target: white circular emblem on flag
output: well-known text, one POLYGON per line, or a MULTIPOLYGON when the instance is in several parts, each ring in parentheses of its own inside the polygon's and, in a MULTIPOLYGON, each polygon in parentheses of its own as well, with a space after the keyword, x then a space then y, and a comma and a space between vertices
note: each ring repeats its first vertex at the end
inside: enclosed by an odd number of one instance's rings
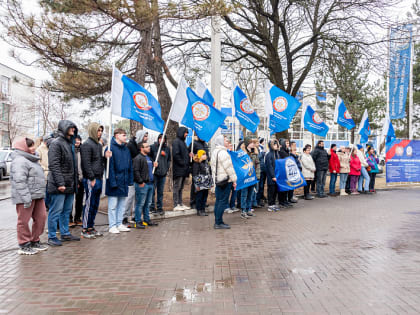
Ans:
POLYGON ((254 109, 252 108, 251 104, 248 99, 247 97, 240 102, 240 107, 242 111, 248 114, 250 114, 254 113, 254 109))
POLYGON ((352 119, 352 117, 350 113, 349 113, 347 109, 344 113, 344 118, 347 119, 352 119))
POLYGON ((139 108, 141 110, 147 110, 151 109, 151 106, 149 105, 147 96, 142 92, 135 92, 133 95, 133 99, 138 109, 139 108))
POLYGON ((299 183, 301 180, 301 178, 299 170, 295 162, 291 158, 287 158, 285 164, 285 168, 287 180, 288 181, 292 183, 299 183))
POLYGON ((210 111, 209 107, 201 102, 197 101, 199 102, 195 102, 192 106, 192 110, 193 116, 195 120, 202 121, 208 118, 210 113, 210 111))
POLYGON ((282 112, 287 109, 287 105, 288 105, 287 99, 281 96, 279 96, 274 100, 273 105, 274 110, 278 112, 282 112))
POLYGON ((314 123, 319 124, 320 124, 324 121, 322 119, 317 112, 315 112, 312 117, 314 123))

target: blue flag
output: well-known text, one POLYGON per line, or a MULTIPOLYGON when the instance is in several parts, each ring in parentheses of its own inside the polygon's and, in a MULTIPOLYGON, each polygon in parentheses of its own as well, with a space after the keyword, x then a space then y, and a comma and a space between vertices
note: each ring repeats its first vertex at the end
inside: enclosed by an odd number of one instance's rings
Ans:
POLYGON ((228 151, 231 157, 235 172, 237 176, 237 180, 236 184, 237 184, 236 190, 240 190, 247 187, 254 185, 258 182, 256 175, 254 166, 252 161, 248 154, 242 150, 236 151, 228 151))
POLYGON ((325 137, 329 130, 329 128, 322 119, 317 112, 313 110, 311 106, 307 105, 306 110, 304 116, 304 128, 314 134, 318 135, 322 137, 325 137))
POLYGON ((186 92, 188 102, 183 119, 182 119, 181 123, 186 126, 193 129, 199 138, 207 142, 212 138, 214 134, 217 130, 223 123, 226 117, 226 115, 221 112, 217 109, 210 105, 207 105, 205 101, 199 97, 197 95, 190 87, 187 87, 186 92))
POLYGON ((326 92, 318 92, 317 90, 316 95, 316 97, 319 102, 326 102, 326 92))
POLYGON ((342 99, 337 95, 336 105, 335 110, 334 117, 334 121, 338 124, 350 130, 355 127, 355 124, 350 113, 348 111, 342 99))
POLYGON ((395 131, 393 127, 391 119, 388 118, 390 117, 386 117, 383 131, 383 135, 385 138, 385 142, 386 146, 391 146, 392 144, 396 139, 395 131))
POLYGON ((254 110, 248 98, 242 90, 236 85, 233 91, 233 102, 235 110, 235 116, 244 127, 249 130, 253 133, 255 133, 259 124, 260 120, 257 114, 254 110))
POLYGON ((363 115, 361 120, 358 134, 359 133, 361 137, 360 139, 360 143, 364 143, 368 142, 368 138, 371 133, 370 124, 369 125, 368 113, 366 109, 363 115))
POLYGON ((275 174, 277 186, 279 191, 286 191, 293 190, 297 188, 302 186, 306 186, 307 184, 294 159, 290 157, 283 159, 277 159, 275 162, 275 174))
POLYGON ((190 128, 188 128, 188 134, 185 140, 186 145, 188 146, 192 143, 193 135, 193 130, 190 128))
POLYGON ((275 86, 270 83, 266 86, 266 113, 268 113, 270 119, 269 124, 270 129, 275 132, 280 132, 288 129, 295 115, 301 104, 298 100, 276 86, 275 86))
POLYGON ((114 68, 113 75, 113 79, 111 95, 112 100, 111 105, 111 109, 112 113, 125 118, 137 121, 147 128, 162 133, 164 128, 164 122, 161 116, 161 107, 159 103, 152 94, 145 89, 139 84, 121 73, 118 69, 114 68))

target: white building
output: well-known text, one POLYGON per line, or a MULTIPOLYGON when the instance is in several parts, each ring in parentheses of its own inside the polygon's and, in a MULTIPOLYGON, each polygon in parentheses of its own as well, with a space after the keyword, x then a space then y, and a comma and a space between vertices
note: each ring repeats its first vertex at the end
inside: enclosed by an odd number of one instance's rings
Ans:
POLYGON ((10 138, 12 141, 17 137, 22 136, 29 137, 35 140, 36 131, 35 128, 36 113, 35 104, 35 79, 27 75, 13 69, 4 64, 0 63, 0 144, 1 148, 10 146, 10 138))

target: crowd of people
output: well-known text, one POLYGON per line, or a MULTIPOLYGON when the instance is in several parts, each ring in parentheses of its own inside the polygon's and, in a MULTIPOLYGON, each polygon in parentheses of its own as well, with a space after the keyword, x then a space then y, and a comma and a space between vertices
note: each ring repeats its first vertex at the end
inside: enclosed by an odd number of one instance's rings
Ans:
POLYGON ((379 172, 378 161, 374 148, 355 146, 337 148, 333 143, 328 151, 324 149, 324 142, 319 140, 313 151, 308 143, 299 154, 295 141, 271 139, 266 147, 264 139, 243 138, 235 149, 242 150, 248 154, 254 168, 258 183, 236 191, 237 177, 229 152, 234 149, 227 136, 216 135, 211 155, 207 143, 196 137, 188 148, 186 141, 188 130, 184 127, 178 128, 176 139, 172 143, 172 149, 168 146, 166 136, 160 134, 156 142, 150 145, 148 132, 139 129, 135 136, 127 141, 126 131, 119 128, 115 130, 108 146, 102 136, 104 128, 97 123, 90 123, 87 130, 88 138, 83 142, 75 124, 68 120, 60 120, 57 132, 43 138, 41 144, 37 149, 32 139, 24 138, 14 141, 10 174, 12 202, 16 205, 19 254, 32 255, 49 248, 39 241, 47 220, 48 246, 62 246, 63 242, 80 241, 80 237, 70 233, 70 226, 82 226, 81 238, 94 239, 103 235, 94 227, 105 177, 105 194, 108 199, 108 232, 114 234, 130 232, 132 228, 143 229, 147 226, 157 226, 149 214, 164 215, 163 204, 165 183, 172 163, 173 210, 178 211, 196 208, 198 216, 207 216, 206 208, 209 190, 214 189, 216 199, 214 207, 215 229, 230 229, 229 225, 223 221, 223 214, 239 211, 242 219, 255 217, 254 209, 264 207, 267 201, 269 212, 291 207, 298 202, 293 190, 279 191, 276 183, 275 166, 278 159, 293 158, 307 183, 304 189, 304 199, 313 200, 312 192, 320 198, 326 197, 324 186, 328 170, 330 174, 329 195, 370 194, 375 192, 375 176, 379 172), (191 174, 190 206, 183 205, 183 192, 186 181, 191 174), (336 192, 336 180, 340 175, 339 192, 336 192), (31 217, 33 222, 30 229, 29 222, 31 217))

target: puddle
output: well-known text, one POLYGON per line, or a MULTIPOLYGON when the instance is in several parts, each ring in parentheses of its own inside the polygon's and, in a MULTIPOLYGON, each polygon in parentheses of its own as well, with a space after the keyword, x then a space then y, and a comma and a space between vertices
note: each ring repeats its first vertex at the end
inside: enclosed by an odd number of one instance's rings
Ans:
MULTIPOLYGON (((176 289, 174 295, 167 303, 171 304, 177 302, 181 303, 186 302, 193 302, 199 298, 201 294, 210 293, 218 289, 229 288, 233 287, 233 281, 234 283, 233 277, 227 279, 214 281, 214 283, 198 283, 193 289, 187 288, 180 288, 176 289)), ((167 305, 164 301, 163 304, 167 305)))

